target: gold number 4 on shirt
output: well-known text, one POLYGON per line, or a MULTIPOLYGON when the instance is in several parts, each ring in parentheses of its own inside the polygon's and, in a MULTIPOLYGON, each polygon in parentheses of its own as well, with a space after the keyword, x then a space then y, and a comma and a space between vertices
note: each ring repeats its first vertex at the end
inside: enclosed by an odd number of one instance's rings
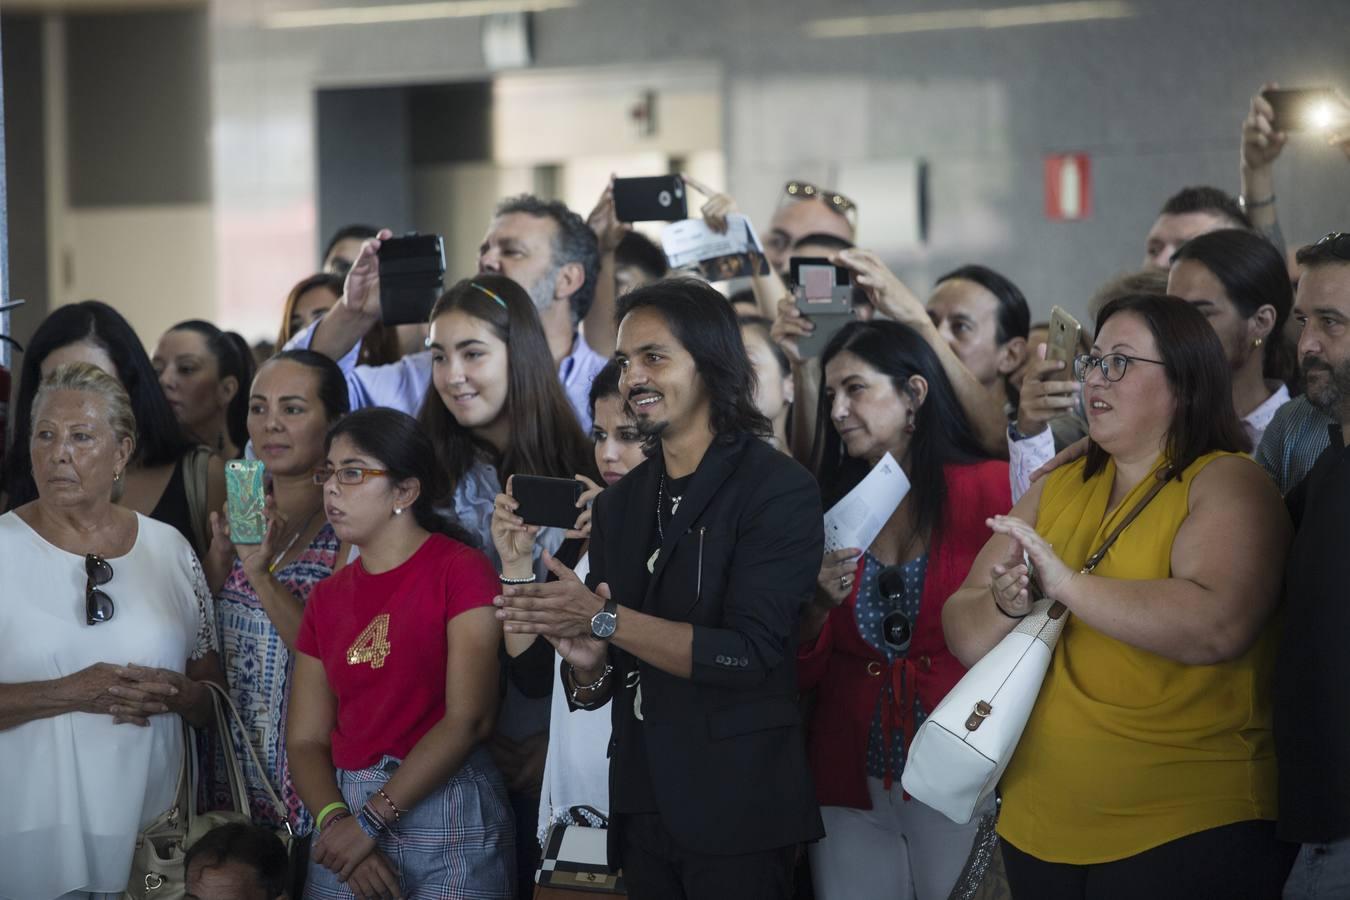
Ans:
POLYGON ((391 650, 388 634, 389 614, 385 612, 375 617, 358 636, 347 651, 347 662, 351 665, 369 663, 372 669, 377 669, 382 667, 391 650))

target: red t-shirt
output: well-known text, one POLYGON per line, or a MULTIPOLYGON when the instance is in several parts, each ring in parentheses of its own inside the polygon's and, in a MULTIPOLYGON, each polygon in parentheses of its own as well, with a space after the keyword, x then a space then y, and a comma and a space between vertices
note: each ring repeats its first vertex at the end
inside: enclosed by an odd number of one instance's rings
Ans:
POLYGON ((497 573, 483 553, 435 533, 401 566, 381 574, 369 574, 359 559, 315 586, 305 607, 296 649, 321 661, 337 702, 337 722, 331 737, 333 761, 337 768, 352 770, 374 765, 385 753, 403 760, 421 737, 444 717, 447 662, 447 622, 467 610, 490 605, 499 588, 497 573))

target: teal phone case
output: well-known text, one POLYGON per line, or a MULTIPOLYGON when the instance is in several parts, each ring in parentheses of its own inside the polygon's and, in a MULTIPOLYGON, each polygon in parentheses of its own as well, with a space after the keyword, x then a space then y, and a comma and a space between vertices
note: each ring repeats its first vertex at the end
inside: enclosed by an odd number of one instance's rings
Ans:
POLYGON ((232 543, 238 544, 260 544, 266 534, 264 464, 256 460, 230 460, 226 464, 227 515, 232 543))

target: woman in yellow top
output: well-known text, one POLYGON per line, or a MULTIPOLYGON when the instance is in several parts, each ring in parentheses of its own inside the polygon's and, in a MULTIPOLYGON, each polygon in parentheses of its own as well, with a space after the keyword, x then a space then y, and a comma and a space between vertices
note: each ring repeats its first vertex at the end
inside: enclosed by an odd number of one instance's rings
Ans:
POLYGON ((1248 445, 1231 403, 1227 366, 1216 334, 1196 308, 1174 298, 1136 295, 1117 299, 1102 309, 1092 353, 1075 361, 1090 421, 1088 456, 1053 472, 1034 486, 1007 516, 990 520, 994 533, 942 615, 948 646, 969 667, 1008 633, 1032 607, 1025 551, 1044 595, 1065 605, 1071 613, 1032 715, 1001 785, 1004 858, 1014 898, 1277 898, 1296 849, 1275 840, 1276 791, 1270 703, 1275 611, 1291 528, 1279 494, 1261 469, 1241 454, 1248 445), (1090 576, 1078 571, 1160 477, 1166 484, 1119 537, 1090 576))

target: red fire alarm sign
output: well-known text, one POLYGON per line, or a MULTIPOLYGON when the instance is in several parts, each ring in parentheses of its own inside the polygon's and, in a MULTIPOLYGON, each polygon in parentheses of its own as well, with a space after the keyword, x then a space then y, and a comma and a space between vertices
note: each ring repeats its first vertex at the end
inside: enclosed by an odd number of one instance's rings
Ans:
POLYGON ((1090 160, 1086 154, 1058 154, 1045 157, 1044 165, 1045 191, 1045 207, 1047 218, 1053 221, 1075 221, 1089 218, 1091 211, 1091 191, 1090 160))

